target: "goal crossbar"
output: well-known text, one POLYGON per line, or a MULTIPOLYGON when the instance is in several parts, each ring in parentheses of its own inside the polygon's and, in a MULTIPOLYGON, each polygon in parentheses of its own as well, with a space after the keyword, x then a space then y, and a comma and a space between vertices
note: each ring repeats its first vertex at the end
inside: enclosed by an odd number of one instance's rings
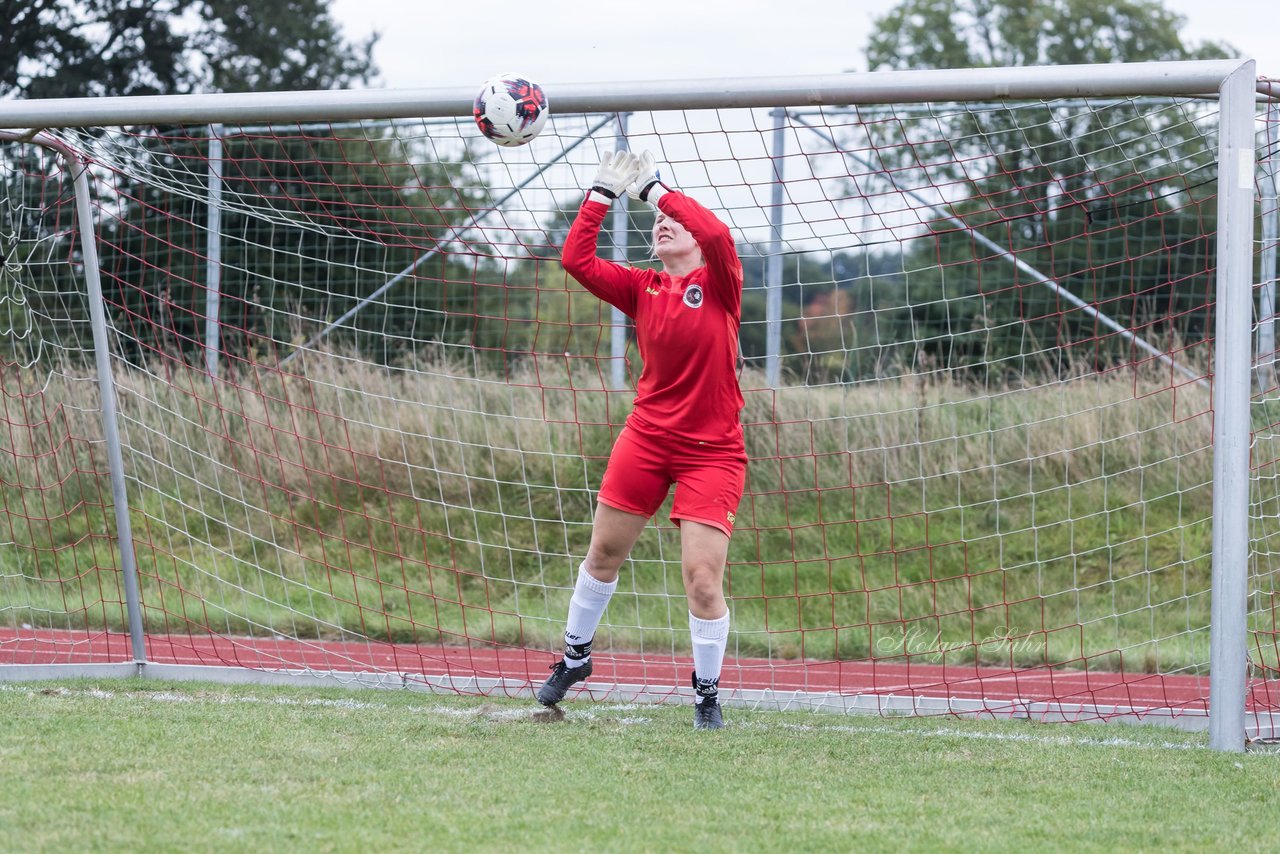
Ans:
MULTIPOLYGON (((1213 95, 1245 59, 1011 68, 887 71, 873 73, 695 80, 548 84, 545 88, 554 93, 552 108, 558 113, 627 112, 643 110, 708 109, 866 104, 1129 95, 1213 95)), ((465 87, 419 89, 350 90, 76 98, 0 102, 0 128, 80 127, 135 124, 192 124, 469 116, 475 92, 465 87)))

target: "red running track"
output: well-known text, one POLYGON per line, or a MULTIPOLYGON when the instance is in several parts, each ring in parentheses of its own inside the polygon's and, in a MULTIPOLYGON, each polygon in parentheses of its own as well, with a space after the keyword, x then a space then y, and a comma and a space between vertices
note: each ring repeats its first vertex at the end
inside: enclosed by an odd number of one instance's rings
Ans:
MULTIPOLYGON (((1208 709, 1208 677, 1054 669, 868 661, 800 661, 739 658, 726 660, 723 684, 731 689, 853 696, 940 697, 1019 706, 1032 703, 1170 710, 1203 717, 1208 709)), ((486 645, 460 646, 397 644, 371 641, 349 642, 169 634, 146 636, 146 661, 156 664, 230 666, 269 671, 302 669, 327 672, 382 672, 467 679, 498 679, 540 684, 554 656, 544 651, 486 645)), ((102 631, 64 631, 0 628, 0 665, 129 663, 132 659, 128 634, 102 631)), ((593 682, 655 686, 682 686, 688 681, 692 662, 687 658, 657 660, 636 654, 600 652, 594 658, 593 682)), ((1250 685, 1249 711, 1270 711, 1280 705, 1280 683, 1259 680, 1250 685)))

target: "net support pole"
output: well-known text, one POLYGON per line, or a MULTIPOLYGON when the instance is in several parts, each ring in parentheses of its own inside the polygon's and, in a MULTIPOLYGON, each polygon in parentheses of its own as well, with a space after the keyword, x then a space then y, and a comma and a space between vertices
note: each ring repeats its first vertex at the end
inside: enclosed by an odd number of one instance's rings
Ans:
POLYGON ((1266 156, 1262 163, 1264 175, 1261 185, 1261 203, 1262 227, 1259 278, 1259 301, 1257 347, 1257 369, 1259 390, 1268 390, 1276 385, 1276 353, 1277 285, 1277 244, 1280 239, 1280 207, 1277 170, 1277 147, 1280 143, 1280 116, 1275 103, 1269 101, 1265 115, 1266 156))
MULTIPOLYGON (((626 383, 625 356, 627 341, 627 317, 620 309, 612 306, 610 329, 610 386, 614 389, 623 389, 626 383)), ((625 265, 628 260, 629 239, 628 230, 628 196, 624 193, 611 210, 610 228, 612 241, 612 260, 625 265)), ((617 150, 624 151, 628 149, 627 135, 627 113, 619 113, 616 120, 618 133, 617 150)))
POLYGON ((29 142, 57 152, 63 159, 73 179, 78 234, 84 271, 101 405, 101 421, 107 454, 118 547, 133 665, 146 664, 145 641, 137 571, 116 405, 116 389, 111 368, 106 320, 87 166, 69 146, 52 136, 35 130, 23 133, 0 129, 0 140, 29 142))
POLYGON ((211 124, 209 128, 208 188, 207 199, 205 356, 206 370, 211 380, 217 379, 220 347, 221 220, 223 163, 222 124, 211 124))
POLYGON ((1220 88, 1220 126, 1218 158, 1216 308, 1213 397, 1213 462, 1209 738, 1212 750, 1241 751, 1245 748, 1245 695, 1247 672, 1247 582, 1249 562, 1249 503, 1252 276, 1254 165, 1255 62, 1247 61, 1226 77, 1220 88))
POLYGON ((769 387, 777 388, 780 384, 781 325, 782 321, 782 279, 783 267, 782 244, 784 182, 785 132, 787 113, 786 109, 779 108, 771 111, 773 119, 771 158, 773 173, 769 214, 770 230, 770 240, 765 270, 766 305, 766 381, 769 387))
POLYGON ((78 231, 83 261, 101 402, 101 417, 107 454, 120 562, 133 660, 137 664, 145 664, 146 657, 136 560, 129 510, 116 402, 116 389, 111 368, 105 309, 96 244, 87 167, 71 150, 58 146, 74 177, 78 231))

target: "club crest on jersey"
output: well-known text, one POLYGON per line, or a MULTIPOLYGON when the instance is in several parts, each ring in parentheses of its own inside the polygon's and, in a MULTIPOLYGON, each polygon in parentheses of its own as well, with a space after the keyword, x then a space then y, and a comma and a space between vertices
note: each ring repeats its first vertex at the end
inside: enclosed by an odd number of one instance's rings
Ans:
POLYGON ((689 286, 684 292, 683 301, 685 305, 691 308, 698 308, 702 305, 704 297, 702 289, 699 285, 694 284, 689 286))

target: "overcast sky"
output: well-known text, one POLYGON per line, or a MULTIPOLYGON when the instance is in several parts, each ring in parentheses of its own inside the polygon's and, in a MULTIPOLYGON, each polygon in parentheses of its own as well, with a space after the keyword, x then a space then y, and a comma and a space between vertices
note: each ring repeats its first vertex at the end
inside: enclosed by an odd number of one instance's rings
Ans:
MULTIPOLYGON (((399 88, 477 85, 497 72, 518 71, 545 84, 614 81, 819 74, 866 70, 864 50, 874 17, 885 14, 898 0, 685 0, 681 2, 610 3, 557 0, 334 0, 332 10, 350 38, 360 39, 377 29, 382 35, 374 55, 385 86, 399 88)), ((1186 18, 1183 40, 1194 43, 1209 40, 1227 42, 1258 62, 1258 74, 1280 79, 1280 33, 1275 15, 1276 0, 1164 0, 1165 7, 1186 18)))

